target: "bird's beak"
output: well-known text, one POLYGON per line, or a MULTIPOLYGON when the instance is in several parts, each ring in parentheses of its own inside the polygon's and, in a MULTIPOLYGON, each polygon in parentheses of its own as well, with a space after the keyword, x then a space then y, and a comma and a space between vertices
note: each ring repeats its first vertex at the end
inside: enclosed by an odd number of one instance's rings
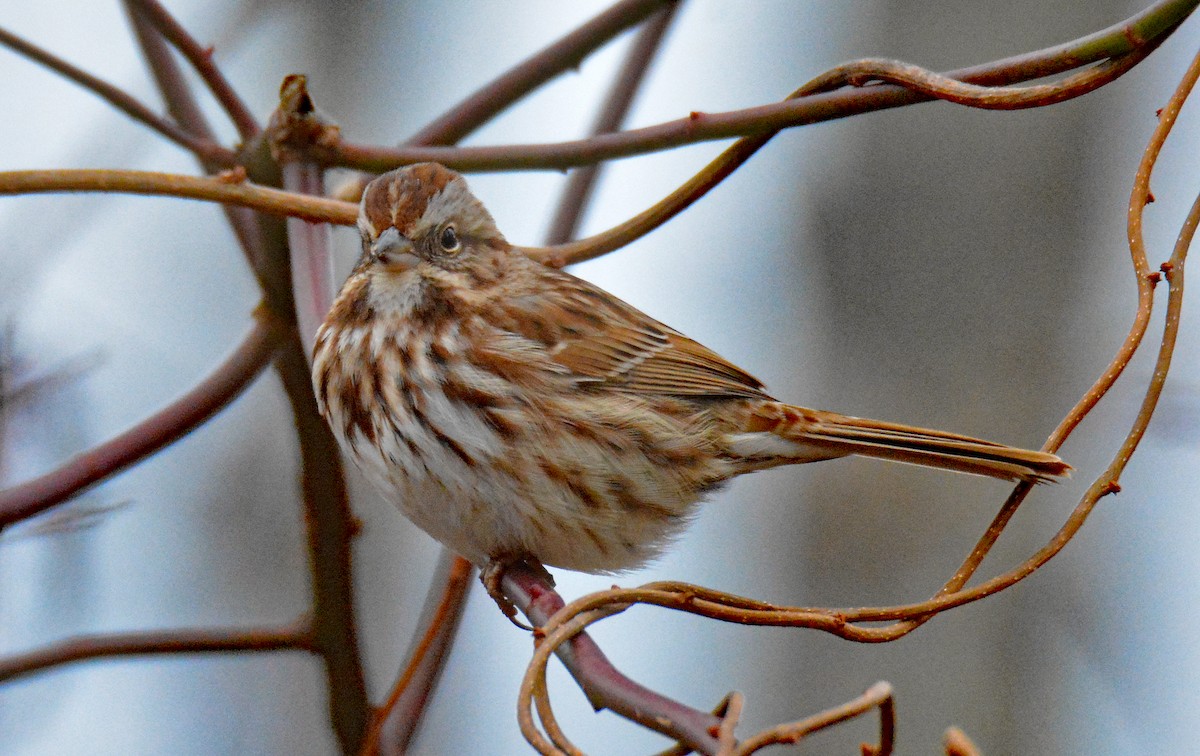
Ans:
POLYGON ((407 270, 416 266, 420 260, 414 252, 411 240, 401 235, 395 227, 389 227, 370 246, 370 253, 372 258, 389 267, 407 270))

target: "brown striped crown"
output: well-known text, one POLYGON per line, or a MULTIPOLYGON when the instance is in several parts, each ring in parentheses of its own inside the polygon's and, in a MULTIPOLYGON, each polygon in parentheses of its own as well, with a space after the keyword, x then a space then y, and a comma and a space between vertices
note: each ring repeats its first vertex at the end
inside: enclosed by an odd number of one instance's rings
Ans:
POLYGON ((502 239, 489 212, 471 193, 464 178, 459 174, 436 163, 419 163, 382 174, 366 186, 360 205, 358 227, 365 241, 373 241, 389 228, 395 228, 404 237, 415 242, 441 225, 452 221, 464 227, 457 229, 460 235, 486 240, 502 239))

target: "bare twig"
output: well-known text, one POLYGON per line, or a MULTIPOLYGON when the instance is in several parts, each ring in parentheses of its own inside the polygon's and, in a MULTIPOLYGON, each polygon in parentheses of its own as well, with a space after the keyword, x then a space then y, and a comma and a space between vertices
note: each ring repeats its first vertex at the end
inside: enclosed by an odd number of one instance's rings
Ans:
POLYGON ((408 656, 408 664, 396 682, 384 705, 377 709, 364 742, 362 754, 366 756, 378 753, 404 754, 416 730, 456 634, 474 572, 472 564, 443 549, 429 593, 425 610, 418 626, 425 629, 408 656))
POLYGON ((972 740, 958 727, 951 727, 946 730, 943 740, 943 745, 946 756, 981 756, 981 752, 972 740))
POLYGON ((887 756, 892 753, 894 746, 895 714, 892 687, 886 682, 878 682, 858 698, 803 720, 770 728, 744 741, 734 752, 738 756, 754 753, 769 745, 795 743, 812 733, 860 716, 875 709, 880 711, 880 742, 878 746, 864 746, 864 756, 887 756))
POLYGON ((268 364, 280 341, 279 334, 266 315, 260 311, 257 322, 235 351, 215 370, 193 388, 164 408, 118 436, 73 458, 58 469, 0 492, 0 528, 32 516, 68 499, 165 447, 206 421, 241 393, 268 364))
MULTIPOLYGON (((124 0, 126 12, 146 61, 171 114, 180 125, 191 134, 210 139, 215 137, 193 92, 165 41, 163 34, 131 0, 124 0)), ((278 295, 268 288, 270 280, 259 273, 268 254, 270 228, 263 225, 259 216, 247 209, 226 205, 222 210, 242 250, 263 287, 268 306, 274 308, 278 314, 290 311, 290 305, 285 309, 277 306, 278 295)), ((238 154, 238 170, 253 170, 257 166, 244 154, 238 154)), ((213 173, 220 167, 198 156, 205 173, 213 173)), ((273 172, 270 184, 278 183, 273 172)))
POLYGON ((243 174, 231 174, 227 177, 203 177, 140 171, 100 169, 0 171, 0 195, 64 192, 86 192, 125 193, 198 199, 245 207, 276 215, 293 217, 315 222, 326 222, 341 225, 353 225, 357 216, 357 206, 351 203, 283 191, 242 181, 243 174))
MULTIPOLYGON (((858 114, 930 101, 932 96, 891 84, 828 92, 724 113, 691 113, 687 117, 652 126, 559 143, 468 147, 414 146, 391 148, 339 143, 332 154, 321 156, 326 163, 378 173, 409 163, 432 161, 463 171, 564 169, 706 141, 718 140, 849 117, 858 114)), ((1192 12, 1200 0, 1166 0, 1118 24, 1091 35, 1061 45, 945 73, 946 78, 983 86, 1000 86, 1050 76, 1129 53, 1170 34, 1192 12)))
POLYGON ((248 628, 215 630, 181 629, 81 636, 58 642, 40 649, 0 658, 0 683, 26 675, 80 661, 109 657, 163 654, 294 650, 311 651, 310 629, 306 619, 289 626, 274 628, 248 628))
POLYGON ((212 59, 213 50, 200 45, 157 0, 130 0, 134 7, 185 57, 200 76, 236 127, 242 139, 247 140, 257 135, 262 130, 253 115, 212 59))
MULTIPOLYGON (((592 129, 593 135, 615 131, 621 126, 670 25, 681 4, 677 2, 667 6, 649 20, 634 40, 592 129)), ((574 238, 583 212, 603 164, 595 164, 578 169, 570 175, 545 240, 547 246, 562 244, 574 238)))
POLYGON ((565 71, 577 66, 593 51, 626 29, 637 24, 663 6, 676 0, 621 0, 591 20, 490 82, 434 120, 405 142, 411 145, 453 144, 474 131, 524 95, 565 71))
MULTIPOLYGON (((543 673, 550 653, 554 652, 579 684, 595 710, 606 709, 663 733, 702 753, 713 754, 720 747, 714 735, 721 726, 721 718, 679 703, 646 688, 617 671, 587 633, 577 634, 564 630, 557 644, 548 637, 539 640, 532 669, 538 663, 543 673)), ((503 582, 505 593, 535 626, 547 625, 552 616, 561 616, 562 599, 538 572, 521 565, 506 572, 503 582)), ((533 723, 526 702, 533 693, 538 675, 527 672, 519 700, 522 731, 535 747, 541 737, 533 723)), ((623 608, 609 606, 609 615, 623 608)))
MULTIPOLYGON (((125 10, 151 73, 173 119, 188 133, 213 141, 215 136, 175 59, 172 55, 161 33, 139 9, 133 0, 124 0, 125 10)), ((214 166, 206 165, 206 170, 212 171, 214 166)))
POLYGON ((206 161, 224 167, 232 166, 236 161, 234 153, 215 142, 210 137, 193 135, 178 125, 164 118, 120 88, 102 80, 6 30, 0 28, 0 44, 56 72, 103 99, 134 120, 145 125, 206 161))
MULTIPOLYGON (((944 95, 959 104, 998 109, 1006 102, 1015 107, 1029 107, 1054 103, 1089 92, 1126 72, 1152 52, 1165 37, 1164 33, 1121 57, 1053 84, 1028 87, 1003 87, 994 92, 988 88, 958 82, 953 77, 936 74, 917 67, 892 61, 885 65, 878 61, 847 64, 815 78, 790 95, 784 102, 807 101, 832 86, 854 79, 857 71, 865 71, 867 75, 887 75, 889 80, 915 89, 931 97, 944 95)), ((625 222, 585 239, 541 249, 525 249, 526 253, 539 260, 557 266, 588 260, 618 249, 657 228, 698 200, 732 173, 779 132, 777 128, 765 132, 743 137, 664 199, 625 222)))
MULTIPOLYGON (((268 135, 272 153, 281 166, 283 186, 287 190, 319 198, 324 195, 324 168, 306 158, 305 145, 336 137, 337 128, 318 115, 307 90, 305 77, 300 75, 287 76, 281 87, 280 104, 272 115, 268 135)), ((334 293, 333 272, 333 254, 328 223, 315 224, 289 217, 286 222, 293 294, 299 331, 306 357, 311 360, 316 331, 331 306, 334 293)))
MULTIPOLYGON (((298 326, 306 357, 311 357, 316 331, 331 306, 334 291, 332 242, 328 224, 310 222, 289 216, 286 222, 291 263, 292 283, 296 301, 298 326)), ((286 190, 303 194, 317 196, 323 195, 324 183, 323 169, 309 162, 288 162, 283 165, 283 182, 286 190)))
MULTIPOLYGON (((324 662, 332 724, 343 752, 354 753, 360 750, 371 714, 357 638, 351 546, 358 526, 350 508, 339 447, 318 411, 312 388, 309 358, 296 324, 296 298, 293 291, 287 239, 283 226, 276 218, 259 218, 261 256, 255 260, 255 270, 269 305, 286 318, 293 329, 274 363, 290 405, 300 447, 304 515, 313 589, 314 646, 324 662)), ((285 150, 291 160, 293 142, 322 136, 323 129, 293 129, 292 110, 306 98, 280 102, 280 118, 274 118, 260 141, 269 145, 277 161, 285 150)), ((299 171, 311 181, 315 171, 301 167, 299 171)), ((285 86, 284 95, 294 91, 285 86)))

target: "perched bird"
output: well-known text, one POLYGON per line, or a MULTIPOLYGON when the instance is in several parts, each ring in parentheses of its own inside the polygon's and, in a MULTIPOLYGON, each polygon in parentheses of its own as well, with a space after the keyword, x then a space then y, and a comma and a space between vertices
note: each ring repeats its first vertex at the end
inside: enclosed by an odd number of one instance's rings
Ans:
POLYGON ((759 381, 712 351, 600 289, 568 273, 539 264, 510 246, 460 174, 427 162, 385 173, 365 187, 358 220, 364 252, 316 336, 312 378, 320 409, 346 453, 409 519, 443 544, 484 568, 484 583, 507 612, 498 583, 505 567, 519 560, 599 574, 636 568, 657 555, 681 530, 704 495, 735 475, 782 465, 860 455, 1010 480, 1047 481, 1071 470, 1056 456, 953 434, 783 404, 769 396, 759 381))

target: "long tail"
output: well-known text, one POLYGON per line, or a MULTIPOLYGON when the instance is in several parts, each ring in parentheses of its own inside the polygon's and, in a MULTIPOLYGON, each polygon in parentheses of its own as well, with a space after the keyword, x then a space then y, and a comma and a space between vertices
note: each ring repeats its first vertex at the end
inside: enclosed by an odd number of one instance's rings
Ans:
POLYGON ((1044 452, 1022 449, 957 434, 803 408, 775 402, 758 404, 745 427, 746 431, 731 440, 731 447, 753 467, 768 467, 791 462, 813 461, 851 455, 859 455, 1014 481, 1048 482, 1067 476, 1072 468, 1055 455, 1044 452))

